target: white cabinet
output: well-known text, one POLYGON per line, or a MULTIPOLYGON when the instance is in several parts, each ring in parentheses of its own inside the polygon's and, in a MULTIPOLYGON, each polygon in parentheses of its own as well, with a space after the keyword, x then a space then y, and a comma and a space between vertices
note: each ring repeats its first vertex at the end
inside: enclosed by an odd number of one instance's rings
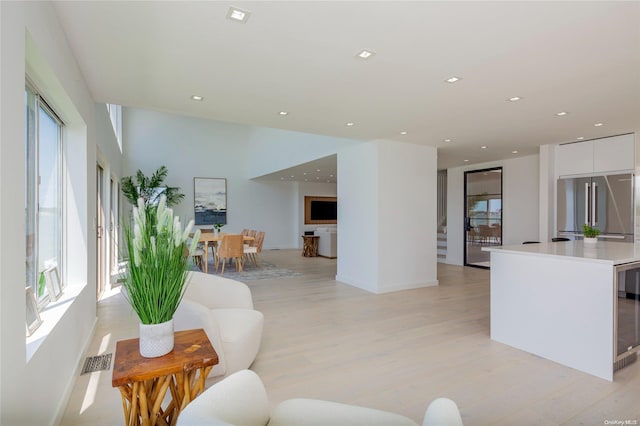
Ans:
POLYGON ((558 176, 592 173, 594 156, 593 141, 585 141, 587 142, 573 143, 558 146, 557 156, 558 176))
POLYGON ((616 171, 631 171, 635 169, 635 150, 634 133, 587 141, 568 144, 558 146, 557 153, 557 172, 558 176, 604 173, 616 171))
POLYGON ((622 170, 635 170, 634 143, 634 135, 630 134, 595 140, 594 141, 594 172, 604 172, 622 170))

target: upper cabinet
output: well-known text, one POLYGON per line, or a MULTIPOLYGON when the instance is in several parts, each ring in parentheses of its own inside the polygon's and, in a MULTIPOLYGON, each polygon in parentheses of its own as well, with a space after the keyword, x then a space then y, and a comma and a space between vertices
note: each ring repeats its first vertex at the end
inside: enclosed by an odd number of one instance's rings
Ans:
POLYGON ((567 144, 558 146, 557 155, 557 166, 558 176, 587 174, 598 173, 605 173, 617 171, 633 171, 635 168, 635 147, 633 134, 629 134, 582 142, 567 144))

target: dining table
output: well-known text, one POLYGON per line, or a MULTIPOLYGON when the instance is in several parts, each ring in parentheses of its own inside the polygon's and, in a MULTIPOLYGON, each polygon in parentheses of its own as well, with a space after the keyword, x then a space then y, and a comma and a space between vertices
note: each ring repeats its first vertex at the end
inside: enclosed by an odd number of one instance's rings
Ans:
MULTIPOLYGON (((208 273, 208 251, 210 243, 214 243, 214 246, 223 239, 225 234, 221 233, 207 232, 203 232, 201 230, 199 242, 204 244, 204 259, 203 272, 208 273)), ((244 244, 249 243, 255 240, 255 237, 245 235, 243 238, 244 244)), ((193 234, 190 235, 193 236, 193 234)))

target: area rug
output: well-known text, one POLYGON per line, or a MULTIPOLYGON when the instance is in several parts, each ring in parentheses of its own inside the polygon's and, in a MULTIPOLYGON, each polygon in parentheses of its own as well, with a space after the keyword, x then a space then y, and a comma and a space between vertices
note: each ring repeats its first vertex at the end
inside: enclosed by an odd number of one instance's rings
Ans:
MULTIPOLYGON (((298 276, 302 275, 302 273, 279 267, 278 266, 268 262, 260 261, 257 266, 250 262, 245 262, 244 267, 242 272, 236 272, 235 264, 227 264, 225 267, 224 277, 227 278, 243 282, 244 281, 250 281, 281 278, 285 277, 298 276)), ((210 261, 208 267, 209 274, 215 274, 220 275, 221 269, 220 267, 217 274, 215 272, 215 267, 212 260, 210 261)))

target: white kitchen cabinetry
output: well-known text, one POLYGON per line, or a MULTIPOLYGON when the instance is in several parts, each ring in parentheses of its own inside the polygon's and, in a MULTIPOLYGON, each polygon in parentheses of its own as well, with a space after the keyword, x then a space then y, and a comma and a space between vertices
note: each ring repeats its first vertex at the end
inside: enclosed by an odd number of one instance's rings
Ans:
POLYGON ((594 154, 593 141, 585 141, 587 142, 573 143, 558 146, 557 156, 558 174, 560 176, 593 173, 593 166, 594 154))
POLYGON ((634 143, 634 135, 630 134, 595 140, 594 141, 594 172, 603 172, 623 170, 635 170, 634 143))
POLYGON ((618 171, 629 171, 635 169, 635 157, 634 134, 629 134, 587 141, 568 144, 558 146, 557 153, 557 168, 558 176, 590 174, 597 173, 604 173, 618 171))

